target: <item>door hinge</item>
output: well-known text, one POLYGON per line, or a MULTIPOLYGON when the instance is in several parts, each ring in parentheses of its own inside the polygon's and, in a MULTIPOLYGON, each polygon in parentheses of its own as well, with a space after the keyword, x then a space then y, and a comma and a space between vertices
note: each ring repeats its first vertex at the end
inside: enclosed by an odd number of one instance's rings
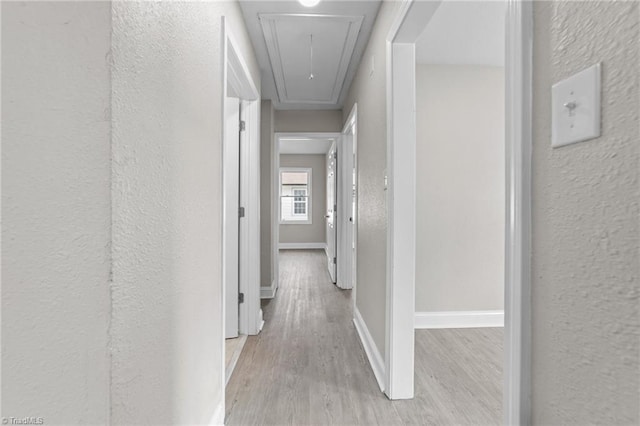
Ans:
POLYGON ((333 259, 333 264, 337 264, 337 259, 335 256, 333 259))
POLYGON ((244 120, 241 120, 240 123, 240 131, 245 131, 246 129, 246 124, 244 120))
POLYGON ((333 157, 335 159, 337 159, 337 152, 334 152, 333 157))
POLYGON ((245 217, 245 208, 243 207, 239 207, 239 217, 241 218, 245 217))
POLYGON ((334 212, 337 212, 337 204, 334 204, 334 212))
POLYGON ((239 304, 244 303, 244 293, 239 293, 238 296, 238 302, 239 304))

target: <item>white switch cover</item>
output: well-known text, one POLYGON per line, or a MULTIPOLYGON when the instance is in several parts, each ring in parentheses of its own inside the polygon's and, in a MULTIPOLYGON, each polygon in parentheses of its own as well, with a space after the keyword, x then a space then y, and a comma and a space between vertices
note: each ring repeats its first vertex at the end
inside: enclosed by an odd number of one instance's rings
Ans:
POLYGON ((552 90, 552 147, 558 147, 592 139, 600 136, 601 91, 601 64, 597 64, 553 85, 552 90))

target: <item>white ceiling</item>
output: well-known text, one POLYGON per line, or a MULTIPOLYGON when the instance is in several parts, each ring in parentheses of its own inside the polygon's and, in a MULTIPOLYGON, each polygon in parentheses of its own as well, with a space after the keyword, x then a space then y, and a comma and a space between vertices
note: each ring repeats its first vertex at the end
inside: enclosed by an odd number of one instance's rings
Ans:
POLYGON ((280 154, 326 154, 329 150, 334 140, 330 139, 317 138, 301 137, 281 138, 280 139, 280 154))
POLYGON ((380 5, 380 0, 341 1, 337 0, 324 0, 311 9, 303 6, 295 0, 273 1, 239 0, 262 74, 262 99, 271 99, 276 109, 341 109, 342 105, 366 45, 380 5), (310 35, 313 35, 313 79, 309 80, 310 68, 310 35))
POLYGON ((437 10, 416 44, 416 59, 419 64, 463 64, 504 66, 505 48, 505 25, 506 1, 490 1, 482 0, 470 1, 444 0, 437 10))

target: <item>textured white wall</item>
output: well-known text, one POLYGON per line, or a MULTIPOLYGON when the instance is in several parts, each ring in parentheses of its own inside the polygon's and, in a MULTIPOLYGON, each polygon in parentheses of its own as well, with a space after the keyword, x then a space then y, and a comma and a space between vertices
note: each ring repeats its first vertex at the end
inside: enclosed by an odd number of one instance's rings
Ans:
POLYGON ((417 108, 416 239, 416 312, 452 311, 503 310, 504 301, 505 159, 504 138, 504 69, 500 67, 473 65, 416 65, 417 108))
POLYGON ((640 423, 640 323, 639 318, 640 232, 639 228, 640 86, 640 10, 638 2, 534 2, 534 71, 533 215, 532 336, 533 423, 538 424, 590 424, 627 425, 640 423), (556 149, 550 148, 551 122, 550 85, 599 61, 603 63, 602 92, 602 136, 595 140, 556 149))
POLYGON ((108 352, 110 248, 110 101, 109 62, 111 10, 109 3, 89 2, 2 2, 2 389, 2 417, 40 416, 49 425, 100 425, 109 423, 109 356, 108 352))
POLYGON ((312 224, 281 224, 279 231, 279 239, 281 243, 326 243, 326 224, 325 220, 326 208, 326 156, 321 154, 301 155, 286 154, 280 156, 280 167, 300 167, 312 169, 312 224))
POLYGON ((255 81, 259 83, 259 73, 237 2, 113 2, 113 64, 113 216, 112 421, 116 424, 206 424, 222 401, 223 352, 221 282, 221 121, 222 91, 221 46, 221 16, 226 15, 255 81))
POLYGON ((384 172, 387 163, 386 92, 386 37, 393 19, 401 2, 385 1, 381 6, 370 39, 359 66, 343 108, 343 120, 347 119, 354 103, 358 102, 358 208, 357 237, 358 241, 357 262, 357 285, 356 304, 380 352, 384 355, 385 331, 387 216, 386 193, 384 189, 384 172), (375 57, 375 72, 370 74, 371 55, 375 57))
POLYGON ((341 132, 342 128, 342 112, 339 110, 275 110, 274 120, 275 132, 341 132))

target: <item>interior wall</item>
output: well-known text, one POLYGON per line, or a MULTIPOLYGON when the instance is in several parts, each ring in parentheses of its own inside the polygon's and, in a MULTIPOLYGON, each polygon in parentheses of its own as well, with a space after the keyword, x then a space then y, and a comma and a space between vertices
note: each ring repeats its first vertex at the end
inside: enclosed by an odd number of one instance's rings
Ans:
POLYGON ((320 154, 310 154, 306 155, 292 154, 280 154, 280 167, 300 167, 312 169, 312 224, 280 224, 279 235, 280 243, 326 243, 326 224, 325 220, 326 208, 326 155, 320 154))
POLYGON ((41 417, 47 424, 81 425, 110 423, 109 378, 110 250, 111 228, 110 179, 110 133, 109 102, 111 93, 108 54, 110 49, 111 15, 110 3, 104 2, 2 2, 2 390, 2 418, 33 416, 41 417))
POLYGON ((274 123, 274 109, 271 100, 262 100, 261 105, 260 174, 260 236, 261 240, 260 244, 261 260, 261 287, 269 287, 274 280, 273 267, 272 234, 272 200, 275 195, 272 194, 272 172, 273 166, 272 157, 273 153, 274 123))
POLYGON ((113 208, 113 275, 111 337, 112 361, 112 424, 209 424, 223 403, 224 362, 221 286, 222 112, 222 62, 221 17, 225 15, 255 82, 259 84, 260 74, 237 2, 114 2, 112 42, 113 208))
POLYGON ((534 424, 639 424, 640 376, 640 321, 639 317, 640 233, 639 225, 640 123, 640 10, 638 2, 534 2, 533 172, 532 311, 532 412, 534 424), (602 105, 601 138, 555 149, 551 148, 551 85, 556 83, 602 60, 602 105))
POLYGON ((275 110, 275 132, 342 132, 343 119, 341 110, 275 110))
POLYGON ((384 187, 384 176, 387 165, 386 90, 386 37, 401 2, 385 1, 381 6, 370 38, 344 104, 342 122, 346 121, 354 103, 358 104, 358 217, 356 228, 358 245, 357 252, 357 284, 356 305, 364 320, 380 353, 385 354, 386 269, 387 225, 387 202, 384 187), (370 69, 373 55, 374 69, 370 69))
POLYGON ((504 142, 505 84, 503 67, 475 65, 428 65, 418 64, 416 68, 417 112, 417 160, 416 187, 417 219, 416 226, 416 312, 502 310, 504 306, 505 158, 504 142))

